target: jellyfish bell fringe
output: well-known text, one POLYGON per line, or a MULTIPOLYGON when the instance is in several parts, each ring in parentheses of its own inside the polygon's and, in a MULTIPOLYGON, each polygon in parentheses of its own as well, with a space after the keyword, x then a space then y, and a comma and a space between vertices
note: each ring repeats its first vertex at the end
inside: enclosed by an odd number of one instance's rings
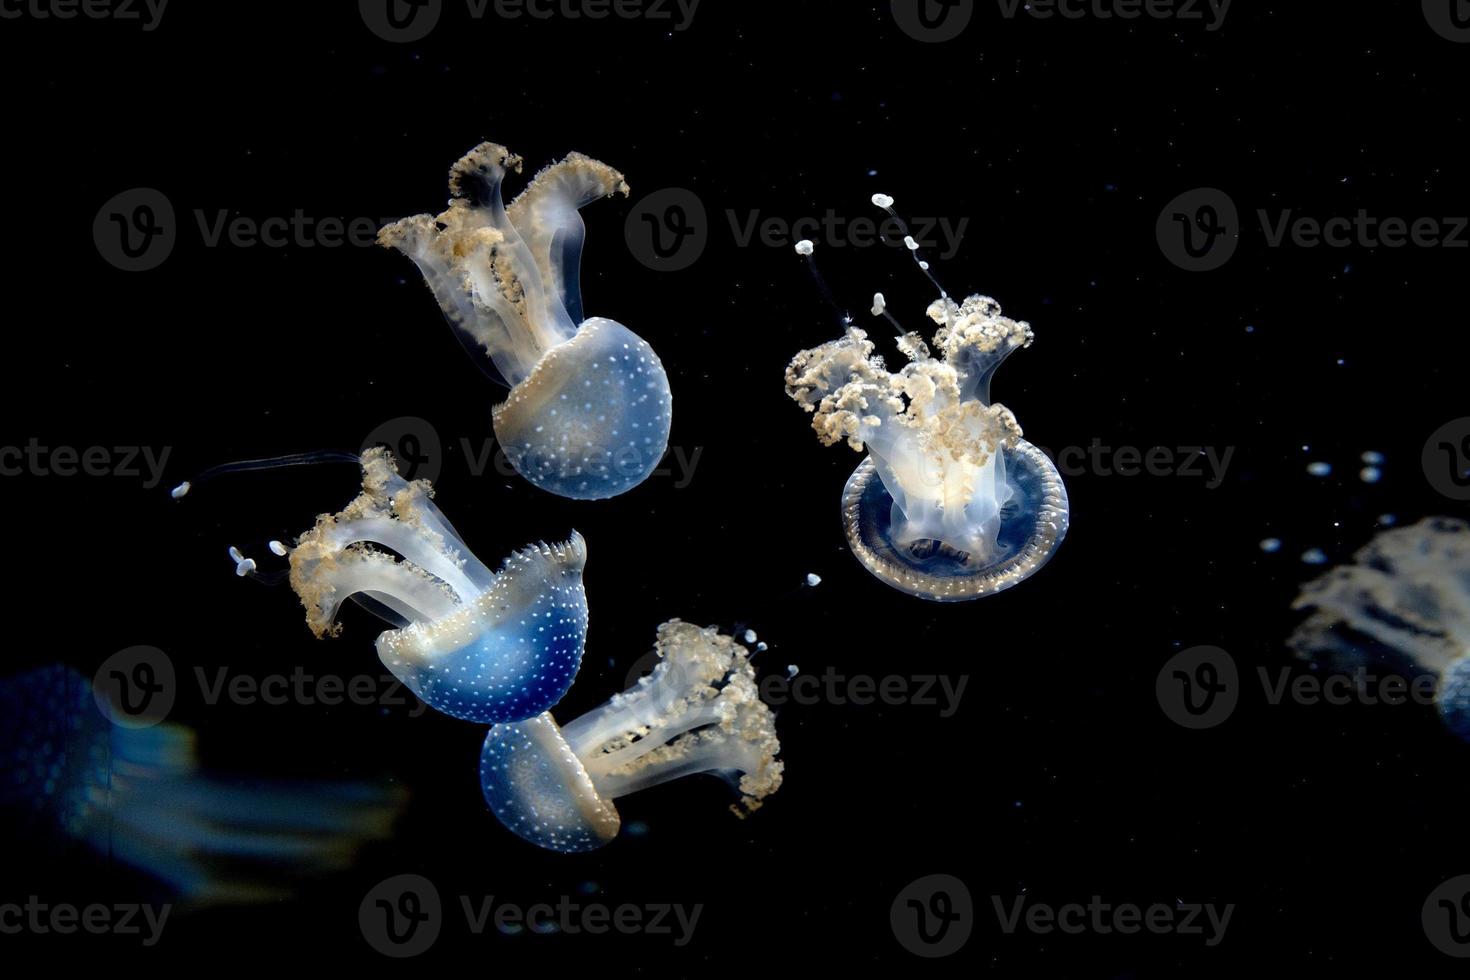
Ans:
POLYGON ((435 504, 428 481, 405 481, 397 472, 392 456, 380 447, 362 455, 362 493, 338 514, 326 514, 289 549, 290 583, 306 610, 308 625, 318 637, 340 634, 337 616, 345 600, 356 597, 396 627, 378 636, 376 647, 384 666, 427 705, 453 717, 480 723, 518 721, 541 714, 559 701, 576 676, 584 649, 588 614, 583 578, 586 543, 576 532, 563 544, 530 546, 510 556, 496 572, 476 559, 435 504))
MULTIPOLYGON (((1022 429, 1010 409, 990 401, 990 382, 997 367, 1010 353, 1033 343, 1031 326, 1005 317, 994 299, 975 295, 958 304, 946 296, 929 305, 927 315, 940 325, 931 344, 915 331, 900 335, 896 346, 909 363, 891 373, 865 331, 849 326, 843 337, 796 355, 785 372, 786 393, 813 416, 812 426, 825 446, 842 442, 867 455, 847 483, 842 500, 843 519, 850 548, 870 573, 903 592, 934 601, 969 600, 1004 590, 1035 574, 1057 550, 1068 529, 1069 503, 1062 477, 1044 453, 1021 438, 1022 429)), ((875 298, 874 315, 886 315, 881 296, 875 298)))
POLYGON ((508 170, 521 171, 522 159, 495 143, 484 143, 469 152, 451 168, 449 207, 437 216, 417 215, 386 226, 379 233, 379 243, 402 252, 416 263, 449 322, 468 347, 483 351, 495 371, 512 389, 491 415, 496 436, 513 467, 531 483, 549 492, 577 499, 601 499, 621 494, 645 481, 667 452, 673 401, 665 369, 652 348, 624 325, 604 317, 583 318, 579 273, 585 229, 578 209, 600 198, 629 192, 622 173, 576 152, 540 171, 507 208, 502 201, 502 185, 508 170))
POLYGON ((740 817, 753 812, 781 785, 784 767, 771 709, 760 700, 749 651, 729 636, 672 619, 658 629, 659 662, 652 673, 594 710, 560 727, 549 713, 522 722, 493 725, 485 739, 481 760, 481 788, 489 807, 507 828, 539 847, 569 853, 598 849, 616 837, 621 823, 614 800, 677 778, 706 772, 723 777, 739 791, 741 800, 730 808, 740 817))

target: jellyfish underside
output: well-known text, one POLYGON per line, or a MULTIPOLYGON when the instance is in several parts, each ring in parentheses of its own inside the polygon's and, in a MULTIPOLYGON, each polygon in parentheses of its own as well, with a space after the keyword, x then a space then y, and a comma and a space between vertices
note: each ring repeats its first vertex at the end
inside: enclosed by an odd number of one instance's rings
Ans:
POLYGON ((527 480, 547 491, 578 499, 601 499, 625 492, 648 478, 667 449, 671 420, 671 397, 666 371, 650 346, 624 325, 602 316, 583 320, 578 271, 585 229, 578 209, 596 199, 629 191, 620 172, 576 152, 539 172, 507 209, 500 191, 508 169, 520 170, 522 160, 499 145, 485 142, 466 155, 450 171, 450 206, 438 216, 417 215, 383 227, 378 241, 413 258, 457 334, 468 348, 483 350, 494 373, 512 389, 492 414, 495 433, 509 461, 527 480))
POLYGON ((909 362, 898 372, 889 372, 864 330, 852 327, 838 340, 798 354, 786 372, 787 393, 814 416, 813 427, 826 446, 841 441, 868 454, 849 480, 843 494, 843 519, 851 549, 868 570, 897 589, 938 602, 971 599, 1010 587, 1037 571, 1055 551, 1066 532, 1068 517, 1067 491, 1055 467, 1042 452, 1021 438, 1021 429, 1009 409, 989 401, 990 379, 1007 355, 1032 341, 1030 326, 1001 316, 998 304, 988 297, 971 296, 960 305, 946 297, 929 306, 928 315, 941 325, 934 338, 938 359, 918 333, 904 334, 897 343, 909 362))
POLYGON ((567 853, 597 849, 616 837, 621 823, 614 800, 685 776, 706 773, 723 777, 742 794, 733 811, 742 816, 753 811, 781 785, 782 770, 772 711, 759 698, 747 649, 712 628, 700 629, 674 619, 660 627, 657 648, 662 658, 652 674, 599 707, 560 728, 549 713, 522 722, 494 725, 486 736, 481 759, 482 790, 488 805, 506 827, 537 846, 567 853))
POLYGON ((1436 704, 1444 723, 1455 735, 1470 742, 1470 524, 1458 519, 1434 517, 1411 526, 1383 531, 1356 554, 1352 563, 1337 566, 1305 586, 1292 607, 1311 612, 1290 637, 1289 645, 1303 658, 1324 663, 1336 671, 1378 663, 1431 675, 1437 682, 1436 704))
POLYGON ((588 612, 582 578, 586 555, 585 542, 575 533, 565 544, 531 546, 512 555, 496 573, 475 558, 432 500, 428 481, 407 481, 397 474, 391 455, 379 447, 363 455, 363 493, 339 513, 323 515, 289 552, 291 584, 307 611, 308 624, 317 636, 338 634, 337 613, 348 598, 363 597, 395 627, 378 636, 375 647, 383 664, 427 705, 454 717, 481 723, 520 720, 540 714, 559 701, 577 675, 585 641, 588 612))

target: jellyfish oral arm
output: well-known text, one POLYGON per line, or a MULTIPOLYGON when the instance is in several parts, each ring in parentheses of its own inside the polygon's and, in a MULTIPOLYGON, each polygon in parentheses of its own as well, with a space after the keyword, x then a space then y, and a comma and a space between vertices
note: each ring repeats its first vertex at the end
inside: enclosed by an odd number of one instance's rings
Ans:
POLYGON ((541 171, 507 210, 502 201, 502 185, 508 169, 521 170, 522 159, 497 144, 484 143, 459 160, 451 170, 449 207, 438 216, 419 215, 388 225, 379 233, 379 243, 402 252, 415 261, 451 324, 485 349, 499 374, 513 387, 529 376, 544 354, 573 337, 580 323, 581 305, 577 276, 584 229, 577 209, 598 198, 628 191, 621 173, 577 153, 541 171))

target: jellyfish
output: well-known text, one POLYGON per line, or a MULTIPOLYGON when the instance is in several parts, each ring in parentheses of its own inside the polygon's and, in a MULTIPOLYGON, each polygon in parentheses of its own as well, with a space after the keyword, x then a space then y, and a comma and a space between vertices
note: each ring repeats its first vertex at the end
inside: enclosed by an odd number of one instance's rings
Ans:
POLYGON ((587 606, 582 577, 586 555, 585 541, 576 532, 563 544, 530 546, 511 555, 495 573, 475 558, 432 500, 429 481, 406 481, 397 472, 393 457, 381 446, 362 454, 362 493, 338 514, 325 515, 288 550, 289 582, 305 607, 308 625, 317 637, 339 634, 337 615, 344 601, 352 597, 395 627, 378 635, 376 647, 384 666, 427 705, 452 717, 479 723, 518 721, 537 716, 557 703, 572 683, 581 662, 587 627, 587 606))
POLYGON ((522 160, 498 144, 484 143, 469 152, 451 168, 449 208, 437 216, 419 215, 385 226, 378 241, 413 259, 463 344, 488 356, 491 374, 511 388, 506 399, 492 410, 493 427, 502 449, 517 472, 542 490, 576 499, 601 499, 619 495, 646 480, 666 452, 671 424, 671 395, 667 375, 652 347, 626 327, 608 317, 583 318, 578 271, 585 229, 578 209, 599 198, 629 191, 621 173, 576 152, 540 171, 507 209, 502 203, 501 186, 508 169, 521 170, 522 160))
POLYGON ((1383 531, 1354 555, 1352 562, 1336 567, 1304 586, 1292 608, 1311 612, 1288 640, 1300 658, 1323 661, 1334 669, 1354 669, 1378 661, 1402 670, 1418 670, 1436 679, 1436 706, 1445 725, 1460 738, 1470 742, 1470 523, 1449 517, 1430 517, 1410 526, 1383 531))
MULTIPOLYGON (((901 591, 933 601, 969 600, 1004 590, 1034 574, 1053 555, 1068 531, 1068 492, 1054 464, 1041 450, 1025 441, 1013 411, 990 399, 990 381, 997 367, 1012 352, 1033 343, 1031 326, 1005 317, 995 299, 975 294, 958 303, 942 291, 926 312, 939 325, 931 346, 918 332, 902 332, 880 293, 874 297, 873 315, 886 317, 898 331, 896 346, 908 363, 891 373, 866 332, 844 318, 844 336, 796 355, 785 372, 786 393, 813 416, 812 426, 824 446, 844 442, 866 456, 847 481, 841 510, 850 549, 873 575, 901 591)), ((873 199, 897 220, 888 197, 873 199)), ((797 252, 811 256, 811 242, 802 242, 797 252)))
POLYGON ((742 795, 731 811, 742 817, 756 810, 781 785, 783 769, 772 710, 760 699, 747 649, 714 628, 699 628, 675 619, 659 626, 656 649, 660 659, 651 674, 595 709, 560 727, 549 713, 523 721, 492 726, 485 740, 481 758, 481 789, 490 808, 507 828, 539 847, 567 853, 598 849, 616 837, 621 823, 614 800, 677 778, 700 773, 715 773, 733 784, 742 795))
POLYGON ((20 820, 31 848, 45 841, 76 842, 148 876, 190 907, 279 901, 292 895, 291 885, 348 867, 363 844, 388 837, 406 795, 384 781, 294 780, 254 782, 201 766, 196 750, 197 734, 191 727, 170 722, 140 728, 117 724, 99 709, 91 682, 65 664, 49 663, 0 680, 0 810, 20 820))

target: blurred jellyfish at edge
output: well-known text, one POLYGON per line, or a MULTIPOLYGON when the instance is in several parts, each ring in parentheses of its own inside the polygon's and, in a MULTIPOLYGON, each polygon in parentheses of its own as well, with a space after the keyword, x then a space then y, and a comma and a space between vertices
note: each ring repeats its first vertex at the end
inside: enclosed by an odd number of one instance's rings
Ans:
POLYGON ((656 649, 659 659, 652 673, 597 708, 559 727, 550 712, 522 722, 492 726, 484 742, 480 768, 483 794, 492 811, 507 828, 539 847, 567 853, 596 850, 616 837, 622 824, 614 800, 684 776, 707 773, 725 778, 741 796, 730 810, 742 817, 756 810, 782 783, 783 767, 771 709, 760 699, 748 649, 712 627, 701 628, 674 619, 659 627, 656 649))
POLYGON ((408 481, 398 474, 393 457, 380 447, 362 454, 362 493, 338 514, 325 514, 288 550, 290 584, 305 606, 309 628, 319 637, 340 633, 336 615, 350 597, 395 627, 378 635, 375 646, 383 664, 427 705, 454 718, 483 723, 523 720, 543 713, 558 702, 576 677, 584 650, 588 612, 582 576, 586 557, 585 541, 575 531, 565 543, 533 545, 511 555, 496 572, 473 556, 433 500, 428 480, 408 481))
POLYGON ((137 728, 115 723, 100 709, 92 685, 80 674, 63 664, 50 664, 0 680, 0 810, 20 823, 32 847, 44 840, 79 841, 102 856, 145 873, 190 905, 245 904, 290 898, 294 883, 347 867, 362 844, 386 838, 406 799, 402 791, 386 783, 300 780, 262 782, 227 773, 203 771, 196 756, 194 730, 172 722, 137 728))
MULTIPOLYGON (((1069 499, 1059 471, 1041 450, 1021 438, 1022 430, 1010 408, 991 401, 990 384, 997 367, 1015 350, 1032 345, 1032 327, 1004 316, 996 300, 975 294, 958 303, 942 290, 926 313, 939 326, 930 345, 920 333, 902 330, 881 293, 874 295, 872 315, 886 319, 895 331, 897 350, 908 363, 891 373, 868 334, 844 317, 844 336, 796 355, 785 372, 786 393, 813 417, 812 426, 824 446, 843 442, 866 455, 847 483, 841 503, 849 547, 868 570, 894 588, 931 601, 970 600, 1009 588, 1038 571, 1057 550, 1068 529, 1069 499)), ((936 288, 938 284, 909 236, 904 237, 911 254, 936 288)), ((890 198, 877 194, 873 201, 899 223, 890 198)), ((811 260, 813 244, 803 241, 796 250, 811 260)))
POLYGON ((1349 670, 1380 663, 1396 670, 1426 674, 1436 679, 1436 703, 1443 722, 1459 737, 1470 742, 1470 523, 1446 517, 1431 517, 1411 526, 1383 531, 1353 556, 1353 562, 1335 567, 1304 586, 1293 607, 1310 613, 1288 640, 1298 655, 1334 670, 1349 670))
POLYGON ((604 317, 583 318, 579 273, 585 230, 578 209, 592 201, 629 190, 620 172, 576 152, 540 171, 508 207, 503 205, 501 187, 508 169, 521 170, 522 159, 497 144, 483 143, 452 165, 449 208, 436 217, 418 214, 382 228, 378 240, 414 260, 449 321, 467 347, 487 353, 495 374, 510 387, 507 399, 492 411, 494 433, 514 468, 531 483, 551 493, 578 499, 601 499, 619 495, 645 481, 667 451, 673 402, 666 373, 652 347, 622 324, 604 317))

